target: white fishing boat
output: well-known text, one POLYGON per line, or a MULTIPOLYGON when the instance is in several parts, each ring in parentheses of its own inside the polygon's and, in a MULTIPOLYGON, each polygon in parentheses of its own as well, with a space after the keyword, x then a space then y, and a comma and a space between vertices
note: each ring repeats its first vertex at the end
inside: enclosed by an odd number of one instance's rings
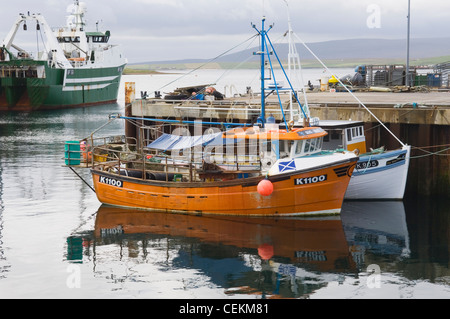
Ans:
MULTIPOLYGON (((359 158, 345 195, 345 199, 400 200, 404 197, 409 165, 411 147, 398 139, 351 91, 338 77, 331 72, 328 68, 292 30, 290 18, 288 20, 289 30, 289 72, 301 72, 300 58, 295 46, 293 38, 296 37, 305 47, 322 65, 345 89, 365 109, 371 114, 373 118, 395 138, 400 143, 401 148, 394 150, 385 150, 383 145, 376 149, 367 150, 364 129, 364 123, 360 121, 344 120, 320 120, 311 116, 305 87, 301 88, 303 95, 303 105, 300 105, 302 111, 297 111, 298 119, 293 118, 295 113, 293 97, 291 97, 290 107, 291 119, 300 127, 305 121, 314 122, 330 134, 324 138, 323 150, 329 150, 342 149, 355 152, 359 158)), ((295 95, 295 99, 299 102, 299 97, 295 95)))
POLYGON ((359 158, 345 195, 345 199, 403 199, 405 191, 409 165, 411 147, 407 145, 395 150, 386 150, 382 147, 375 149, 367 150, 364 132, 364 123, 359 121, 330 121, 320 120, 320 126, 329 133, 323 144, 324 149, 333 149, 342 148, 359 154, 359 158))

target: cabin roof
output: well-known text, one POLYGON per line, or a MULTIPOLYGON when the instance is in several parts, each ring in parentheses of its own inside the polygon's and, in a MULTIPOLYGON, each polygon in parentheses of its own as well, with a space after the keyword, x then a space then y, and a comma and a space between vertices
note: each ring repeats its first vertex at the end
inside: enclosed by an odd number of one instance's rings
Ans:
POLYGON ((360 121, 344 120, 320 120, 320 121, 319 125, 325 129, 341 129, 364 125, 364 122, 360 121))
POLYGON ((241 128, 230 130, 224 133, 223 137, 229 139, 262 139, 269 140, 273 139, 278 140, 302 140, 321 137, 329 134, 319 127, 307 127, 305 128, 295 128, 290 131, 282 130, 269 130, 265 131, 252 128, 249 128, 244 130, 241 128))

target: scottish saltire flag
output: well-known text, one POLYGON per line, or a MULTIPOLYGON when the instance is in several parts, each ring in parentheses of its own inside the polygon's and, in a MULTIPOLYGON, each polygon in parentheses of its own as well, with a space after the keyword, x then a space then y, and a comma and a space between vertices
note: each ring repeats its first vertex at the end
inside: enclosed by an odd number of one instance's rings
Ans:
POLYGON ((284 162, 280 162, 279 165, 279 172, 281 173, 287 171, 294 170, 296 169, 295 160, 290 160, 292 161, 284 162))

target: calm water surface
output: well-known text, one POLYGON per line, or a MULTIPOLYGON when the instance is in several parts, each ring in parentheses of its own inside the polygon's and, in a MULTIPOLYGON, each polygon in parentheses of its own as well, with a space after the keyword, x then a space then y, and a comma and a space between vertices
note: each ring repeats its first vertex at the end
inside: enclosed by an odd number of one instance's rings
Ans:
MULTIPOLYGON (((297 219, 268 219, 171 215, 119 209, 102 206, 91 189, 64 165, 64 141, 83 139, 107 121, 110 113, 123 113, 123 95, 121 90, 118 104, 82 109, 31 113, 0 113, 0 298, 257 298, 450 298, 449 243, 449 201, 444 199, 431 201, 423 198, 407 199, 403 202, 345 202, 340 217, 297 219)), ((124 81, 136 81, 137 90, 150 90, 170 78, 152 77, 125 77, 124 81)), ((123 123, 113 122, 104 128, 101 135, 123 134, 123 123)), ((91 182, 88 170, 76 170, 86 181, 91 182)))

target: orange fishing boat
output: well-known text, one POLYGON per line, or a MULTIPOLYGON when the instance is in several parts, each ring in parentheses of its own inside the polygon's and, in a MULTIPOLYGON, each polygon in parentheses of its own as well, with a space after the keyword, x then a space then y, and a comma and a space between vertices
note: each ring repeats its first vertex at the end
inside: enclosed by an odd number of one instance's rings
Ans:
POLYGON ((307 127, 288 131, 277 131, 251 128, 217 134, 215 138, 188 137, 190 141, 201 141, 187 146, 187 141, 178 136, 165 134, 146 147, 147 152, 138 152, 124 155, 122 151, 99 147, 94 148, 94 154, 107 154, 107 160, 103 162, 95 162, 91 170, 93 177, 95 191, 100 202, 110 205, 180 213, 259 216, 286 216, 312 214, 335 214, 339 213, 350 178, 358 158, 353 152, 322 152, 321 147, 323 138, 327 133, 319 127, 307 127), (232 145, 235 150, 252 148, 251 142, 255 140, 256 154, 234 154, 235 161, 231 164, 220 149, 232 145), (193 152, 188 154, 192 161, 174 157, 174 152, 181 150, 179 143, 183 146, 184 153, 202 145, 201 159, 193 152), (218 138, 226 144, 217 143, 218 138), (222 157, 223 161, 219 162, 218 157, 222 157), (163 150, 164 154, 157 152, 163 150))
MULTIPOLYGON (((328 134, 319 127, 311 127, 305 120, 305 127, 295 129, 285 121, 285 129, 281 129, 275 122, 265 118, 265 90, 265 80, 264 70, 267 56, 270 62, 269 42, 275 52, 268 38, 262 19, 262 30, 257 30, 261 37, 261 51, 257 52, 261 57, 261 115, 254 127, 242 127, 200 136, 184 136, 164 134, 147 145, 124 146, 120 148, 100 145, 93 148, 92 173, 95 191, 100 202, 116 206, 177 213, 254 216, 330 215, 340 213, 343 199, 358 157, 355 153, 348 151, 322 151, 323 138, 328 134)), ((146 127, 140 127, 141 137, 153 135, 142 131, 146 127)), ((275 75, 271 67, 274 81, 275 75)))

